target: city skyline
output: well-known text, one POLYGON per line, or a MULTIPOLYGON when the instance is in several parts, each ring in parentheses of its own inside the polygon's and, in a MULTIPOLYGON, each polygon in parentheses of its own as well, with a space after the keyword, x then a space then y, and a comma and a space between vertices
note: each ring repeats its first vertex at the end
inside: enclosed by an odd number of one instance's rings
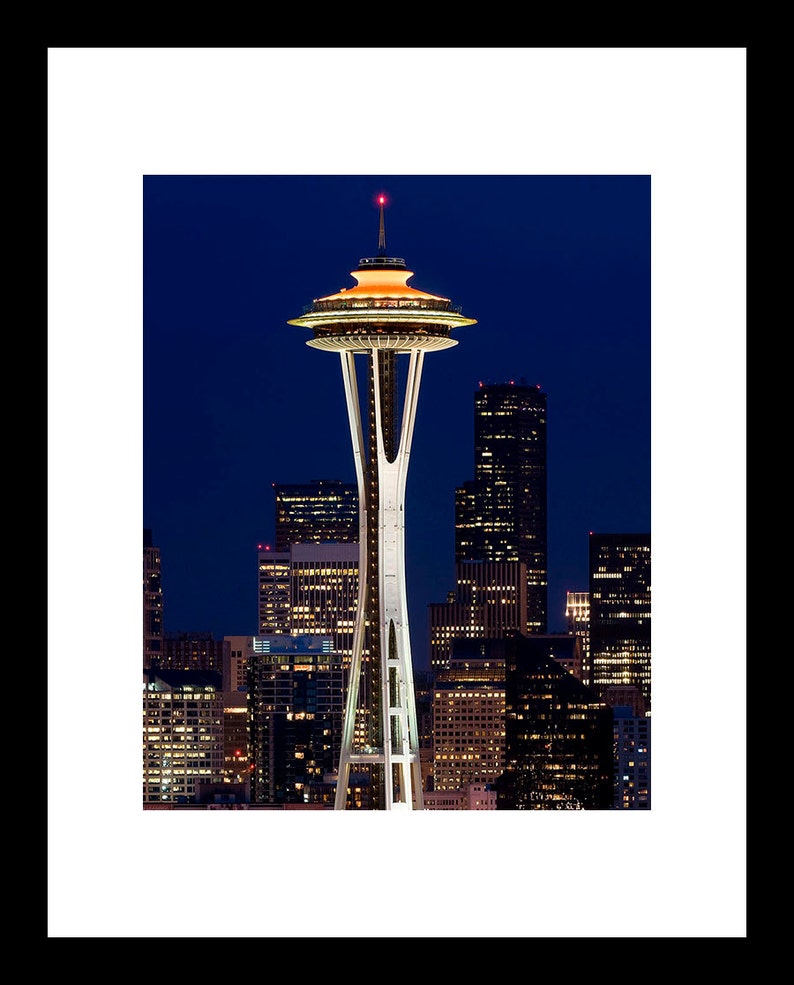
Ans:
POLYGON ((217 636, 256 631, 256 559, 259 543, 274 543, 272 484, 354 477, 340 374, 285 321, 318 295, 354 284, 349 272, 378 246, 378 194, 385 194, 386 253, 405 258, 412 287, 449 297, 478 323, 457 331, 455 348, 426 357, 410 462, 406 512, 407 586, 415 666, 429 666, 427 610, 454 588, 454 494, 474 469, 474 393, 480 383, 526 382, 541 387, 548 397, 549 630, 564 631, 565 592, 586 590, 588 532, 650 531, 650 178, 646 176, 145 176, 144 182, 144 518, 163 559, 164 623, 168 631, 210 630, 217 636))
MULTIPOLYGON (((384 827, 372 822, 352 834, 336 823, 330 838, 341 850, 322 856, 322 885, 330 896, 321 918, 294 921, 317 882, 316 853, 262 852, 236 881, 234 914, 198 907, 169 915, 167 927, 151 904, 151 847, 155 836, 200 858, 210 843, 205 825, 185 817, 139 811, 140 755, 139 628, 142 497, 142 174, 308 174, 651 174, 653 223, 653 416, 654 650, 654 810, 617 830, 612 812, 573 812, 562 817, 539 813, 529 825, 514 812, 417 812, 400 830, 417 877, 394 889, 397 908, 388 932, 400 936, 461 937, 745 936, 745 614, 746 49, 355 49, 199 49, 86 49, 49 51, 50 377, 50 605, 49 934, 54 937, 199 936, 349 936, 354 912, 356 936, 382 935, 381 916, 359 906, 360 881, 351 878, 350 859, 378 855, 384 827), (642 908, 603 908, 603 883, 583 885, 577 841, 594 845, 611 871, 625 858, 641 859, 642 908), (457 845, 464 859, 472 843, 488 845, 489 871, 473 876, 468 865, 446 867, 443 903, 416 902, 420 884, 439 849, 446 860, 457 845), (66 740, 75 749, 92 749, 94 775, 107 781, 88 807, 77 810, 73 775, 56 749, 66 740), (93 702, 90 716, 74 716, 87 693, 68 651, 119 700, 93 702), (719 637, 720 674, 713 673, 714 623, 701 616, 716 600, 725 604, 731 619, 719 637), (710 748, 707 793, 702 771, 680 769, 693 748, 710 748), (471 907, 473 877, 500 906, 471 907), (93 646, 87 649, 85 594, 91 590, 93 646), (395 127, 386 133, 384 99, 395 127)), ((275 814, 256 823, 268 844, 318 844, 318 823, 344 814, 275 814)), ((219 812, 211 847, 240 840, 234 813, 219 812)), ((441 290, 406 248, 419 287, 441 290)), ((186 890, 201 893, 199 873, 182 878, 186 890)), ((454 291, 473 318, 483 316, 454 291)))

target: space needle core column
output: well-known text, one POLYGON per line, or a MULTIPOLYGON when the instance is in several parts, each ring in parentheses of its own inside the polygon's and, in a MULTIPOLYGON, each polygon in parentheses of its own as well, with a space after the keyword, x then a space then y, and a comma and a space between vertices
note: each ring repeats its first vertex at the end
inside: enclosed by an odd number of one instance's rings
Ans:
POLYGON ((315 300, 300 317, 287 322, 314 331, 309 347, 339 352, 355 463, 359 497, 359 594, 334 809, 347 810, 351 773, 367 772, 370 778, 373 809, 423 809, 418 732, 409 635, 405 571, 404 513, 406 480, 425 352, 448 348, 458 343, 449 336, 453 328, 475 324, 447 299, 406 285, 413 275, 403 259, 386 256, 383 199, 381 195, 378 256, 360 259, 358 268, 350 273, 357 286, 315 300), (355 356, 366 357, 366 386, 359 387, 355 356), (407 356, 406 376, 398 381, 400 356, 407 356), (366 389, 366 417, 362 413, 362 390, 366 389), (402 394, 402 415, 397 402, 402 394))

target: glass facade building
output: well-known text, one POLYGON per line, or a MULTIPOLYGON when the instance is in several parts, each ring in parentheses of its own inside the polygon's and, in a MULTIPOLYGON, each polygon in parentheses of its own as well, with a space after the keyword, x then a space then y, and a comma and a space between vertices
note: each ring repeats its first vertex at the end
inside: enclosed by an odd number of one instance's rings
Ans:
POLYGON ((342 654, 349 665, 351 659, 359 589, 359 546, 354 543, 294 544, 287 552, 274 552, 260 549, 258 556, 259 594, 259 635, 331 636, 334 650, 342 654))
POLYGON ((502 647, 505 659, 505 770, 497 784, 497 809, 535 810, 586 809, 612 809, 614 797, 614 745, 612 709, 554 658, 553 652, 567 636, 527 636, 512 634, 503 641, 488 641, 496 653, 502 647))
POLYGON ((248 659, 248 698, 250 727, 251 783, 251 803, 262 804, 317 803, 329 798, 332 805, 335 788, 328 780, 336 773, 340 753, 344 707, 344 672, 341 655, 332 650, 332 641, 329 637, 309 636, 272 636, 254 638, 254 651, 248 659))
POLYGON ((163 634, 163 649, 159 664, 160 669, 187 671, 213 671, 222 675, 229 661, 229 643, 224 639, 216 640, 212 633, 206 632, 168 632, 163 634))
POLYGON ((548 620, 547 498, 547 397, 539 387, 510 382, 501 384, 481 384, 474 396, 474 479, 455 490, 456 561, 520 561, 526 565, 528 617, 524 633, 546 633, 548 620))
POLYGON ((432 669, 448 667, 455 640, 497 638, 508 630, 525 631, 528 619, 526 566, 520 561, 457 561, 456 566, 456 589, 444 603, 431 603, 428 608, 430 641, 430 660, 432 669))
POLYGON ((607 534, 591 533, 589 540, 590 618, 590 681, 593 688, 602 695, 609 687, 639 687, 650 713, 651 701, 651 533, 607 534))
POLYGON ((630 706, 620 705, 614 707, 615 767, 615 808, 635 810, 651 809, 651 717, 638 716, 630 706))
POLYGON ((358 486, 337 480, 316 480, 306 484, 273 484, 275 500, 275 548, 277 552, 287 551, 292 544, 307 543, 357 543, 359 531, 358 486))
POLYGON ((493 785, 504 769, 505 712, 504 661, 480 655, 479 648, 469 647, 465 655, 452 657, 447 668, 437 671, 433 695, 433 791, 460 791, 472 784, 493 785))

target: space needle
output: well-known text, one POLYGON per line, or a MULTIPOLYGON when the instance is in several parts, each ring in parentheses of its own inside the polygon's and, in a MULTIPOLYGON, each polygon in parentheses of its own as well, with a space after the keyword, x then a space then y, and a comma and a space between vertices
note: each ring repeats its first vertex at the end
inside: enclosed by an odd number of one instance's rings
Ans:
POLYGON ((385 196, 379 196, 379 235, 377 257, 362 258, 351 275, 357 285, 312 301, 302 316, 287 323, 312 330, 308 347, 339 352, 359 496, 359 589, 334 809, 350 809, 348 790, 352 780, 365 775, 370 785, 370 809, 423 810, 419 743, 406 596, 404 507, 407 475, 424 355, 456 345, 451 330, 476 323, 445 298, 407 286, 412 275, 404 259, 387 256, 384 217, 385 196), (359 382, 356 356, 363 357, 359 382))

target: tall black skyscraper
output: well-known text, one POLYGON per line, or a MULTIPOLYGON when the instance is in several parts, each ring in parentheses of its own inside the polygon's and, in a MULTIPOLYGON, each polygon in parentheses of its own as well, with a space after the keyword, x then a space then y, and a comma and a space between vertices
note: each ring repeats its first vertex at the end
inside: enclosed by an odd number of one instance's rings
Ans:
POLYGON ((547 511, 547 429, 546 396, 538 386, 511 383, 481 384, 474 396, 474 479, 456 490, 456 561, 521 561, 526 565, 528 616, 526 633, 546 633, 548 608, 547 511))

